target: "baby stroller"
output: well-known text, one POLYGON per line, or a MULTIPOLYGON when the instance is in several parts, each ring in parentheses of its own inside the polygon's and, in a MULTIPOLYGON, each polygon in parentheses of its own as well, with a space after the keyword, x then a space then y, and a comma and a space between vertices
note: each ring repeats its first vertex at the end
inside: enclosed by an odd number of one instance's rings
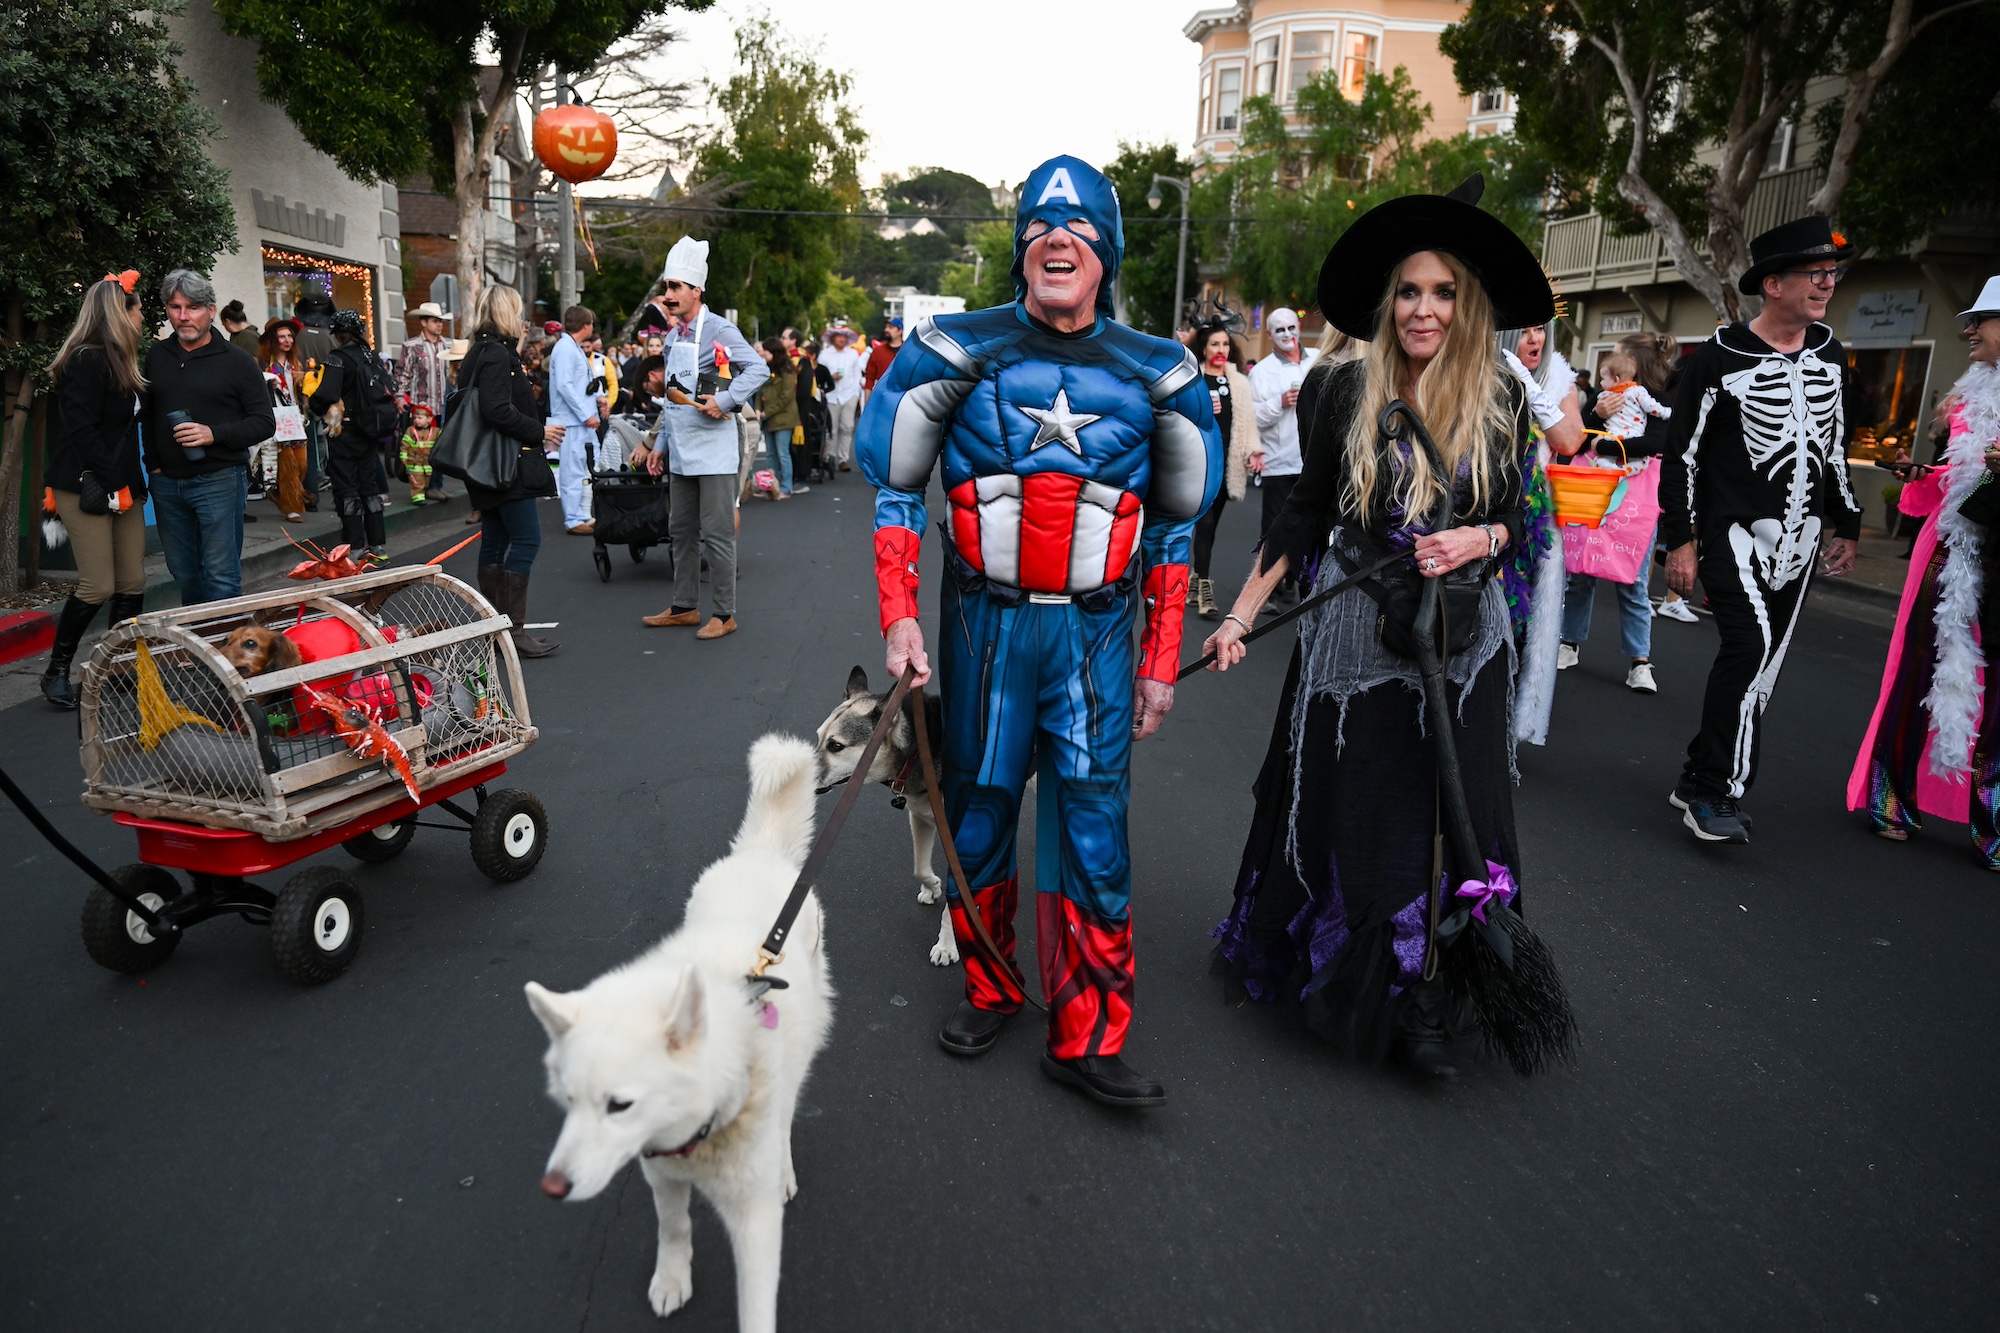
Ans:
MULTIPOLYGON (((612 565, 607 547, 625 544, 633 563, 643 562, 650 547, 668 543, 670 502, 667 478, 631 468, 623 462, 635 448, 645 443, 649 428, 644 418, 633 415, 612 416, 603 461, 612 466, 598 471, 594 447, 590 452, 594 544, 592 556, 602 582, 610 582, 612 565)), ((671 553, 666 568, 672 573, 671 553)))

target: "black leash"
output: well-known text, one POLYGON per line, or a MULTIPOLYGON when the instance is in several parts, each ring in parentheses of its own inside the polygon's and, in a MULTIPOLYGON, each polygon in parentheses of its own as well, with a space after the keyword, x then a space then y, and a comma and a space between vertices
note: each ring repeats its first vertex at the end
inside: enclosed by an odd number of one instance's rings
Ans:
MULTIPOLYGON (((1410 552, 1393 552, 1331 587, 1317 592, 1245 633, 1237 642, 1247 644, 1292 621, 1321 604, 1341 594, 1387 568, 1398 560, 1409 558, 1410 552)), ((1204 669, 1216 660, 1216 653, 1209 653, 1182 668, 1175 679, 1182 680, 1204 669)))
POLYGON ((122 885, 70 842, 54 827, 4 771, 0 769, 0 789, 51 845, 142 920, 155 935, 163 939, 178 936, 181 932, 179 925, 164 918, 142 902, 138 896, 122 885))
MULTIPOLYGON (((831 816, 820 831, 773 926, 758 949, 758 958, 747 977, 753 1000, 768 990, 787 986, 782 979, 764 976, 767 968, 782 961, 786 941, 810 891, 831 854, 835 842, 860 795, 865 783, 848 783, 831 816)), ((883 706, 876 725, 855 766, 855 774, 866 774, 914 681, 916 668, 908 666, 883 706)))

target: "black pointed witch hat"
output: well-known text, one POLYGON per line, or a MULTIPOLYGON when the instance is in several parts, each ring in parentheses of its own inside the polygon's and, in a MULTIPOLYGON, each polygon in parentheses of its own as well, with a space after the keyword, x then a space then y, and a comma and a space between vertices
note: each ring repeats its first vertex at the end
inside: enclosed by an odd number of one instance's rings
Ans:
POLYGON ((1382 203, 1363 215, 1337 240, 1323 263, 1318 282, 1318 301, 1323 315, 1343 332, 1365 341, 1374 338, 1384 292, 1392 272, 1406 257, 1424 251, 1442 251, 1457 257, 1480 279, 1494 307, 1496 329, 1524 328, 1546 324, 1555 316, 1555 299, 1548 279, 1532 250, 1501 221, 1475 206, 1484 189, 1483 175, 1475 173, 1446 195, 1407 195, 1382 203))

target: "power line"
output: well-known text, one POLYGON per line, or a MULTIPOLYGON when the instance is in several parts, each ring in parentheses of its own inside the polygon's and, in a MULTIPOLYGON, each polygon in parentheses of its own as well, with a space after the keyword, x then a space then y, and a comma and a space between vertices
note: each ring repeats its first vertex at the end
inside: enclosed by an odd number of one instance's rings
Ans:
MULTIPOLYGON (((954 214, 940 213, 918 214, 746 208, 733 206, 689 204, 645 204, 616 199, 578 198, 577 203, 593 208, 630 213, 682 213, 829 218, 879 222, 929 220, 935 222, 990 222, 1011 220, 1000 214, 954 214)), ((1123 218, 1126 225, 1139 222, 1179 225, 1178 213, 1166 216, 1134 215, 1123 218)), ((1229 224, 1258 222, 1256 217, 1189 217, 1189 223, 1229 224)), ((550 196, 487 196, 512 203, 554 202, 550 196)), ((436 191, 399 189, 399 194, 416 197, 453 198, 436 191)))

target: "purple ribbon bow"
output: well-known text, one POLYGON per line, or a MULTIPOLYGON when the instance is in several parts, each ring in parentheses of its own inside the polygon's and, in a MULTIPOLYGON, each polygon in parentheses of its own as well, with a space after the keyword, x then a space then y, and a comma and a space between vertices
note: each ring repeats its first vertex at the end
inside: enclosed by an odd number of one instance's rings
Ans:
POLYGON ((1497 897, 1501 906, 1507 905, 1517 893, 1517 888, 1507 867, 1490 861, 1485 862, 1489 878, 1485 882, 1470 879, 1462 883, 1455 893, 1456 898, 1476 900, 1471 903, 1471 914, 1483 924, 1487 923, 1486 908, 1497 897))

